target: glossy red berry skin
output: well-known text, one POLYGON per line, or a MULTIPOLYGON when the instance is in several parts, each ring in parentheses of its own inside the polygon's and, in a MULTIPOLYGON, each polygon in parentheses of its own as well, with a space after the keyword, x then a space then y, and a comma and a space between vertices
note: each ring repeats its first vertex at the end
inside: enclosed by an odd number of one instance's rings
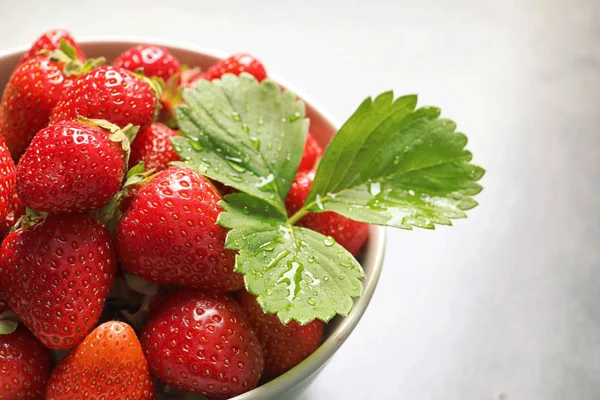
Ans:
POLYGON ((17 192, 24 205, 37 211, 57 213, 84 212, 99 208, 106 204, 119 190, 125 174, 125 154, 120 143, 109 140, 109 132, 96 126, 92 126, 76 121, 62 121, 41 130, 34 138, 31 144, 17 165, 17 192))
POLYGON ((102 312, 105 300, 111 289, 116 272, 116 255, 108 229, 86 214, 56 214, 48 216, 33 226, 21 228, 9 234, 4 241, 0 255, 0 289, 10 307, 43 344, 52 349, 60 350, 70 348, 78 344, 96 324, 102 312))
POLYGON ((205 71, 199 78, 211 81, 215 79, 220 79, 223 75, 229 73, 229 74, 240 75, 243 71, 254 76, 259 82, 267 78, 267 73, 262 63, 257 59, 251 55, 246 53, 241 53, 239 54, 235 54, 228 58, 220 61, 205 71))
MULTIPOLYGON (((3 139, 0 136, 0 221, 5 221, 6 216, 10 211, 11 203, 11 199, 15 189, 15 183, 16 175, 14 163, 8 149, 5 144, 3 139)), ((2 232, 2 228, 0 228, 0 235, 2 232)), ((1 222, 0 226, 4 226, 1 222)))
MULTIPOLYGON (((303 217, 298 223, 298 225, 314 230, 326 236, 331 236, 342 246, 355 256, 359 253, 369 236, 369 225, 361 222, 354 221, 336 213, 332 212, 323 212, 321 213, 310 213, 303 217)), ((315 174, 314 172, 299 172, 296 176, 286 200, 286 205, 289 215, 292 215, 302 207, 309 193, 315 174)))
POLYGON ((180 74, 181 68, 179 61, 165 48, 159 46, 147 45, 138 45, 127 50, 120 55, 113 63, 114 68, 122 68, 134 72, 141 69, 146 77, 158 77, 166 81, 176 74, 180 74))
POLYGON ((74 78, 65 76, 63 69, 63 64, 51 61, 49 56, 32 58, 20 65, 12 74, 3 93, 0 105, 0 133, 4 138, 9 149, 14 159, 18 160, 30 143, 36 133, 47 126, 52 112, 64 90, 73 84, 74 78))
POLYGON ((157 101, 156 95, 149 84, 125 69, 108 66, 103 66, 92 70, 76 79, 71 87, 63 93, 52 113, 50 123, 55 124, 64 120, 75 120, 79 115, 92 119, 104 119, 122 128, 130 124, 144 128, 152 122, 156 113, 157 101))
POLYGON ((221 210, 217 203, 222 199, 209 180, 191 169, 180 167, 171 167, 158 174, 137 191, 119 224, 116 231, 116 244, 124 269, 146 280, 157 284, 190 287, 212 292, 226 292, 240 289, 243 285, 242 275, 233 272, 235 253, 224 248, 226 230, 216 222, 221 210))
POLYGON ((93 331, 64 359, 55 368, 49 381, 46 392, 46 400, 53 400, 82 399, 89 400, 152 400, 156 398, 154 384, 142 351, 141 345, 133 329, 125 323, 116 321, 110 321, 100 325, 93 331))
POLYGON ((263 369, 263 353, 259 343, 239 305, 227 295, 219 294, 207 294, 199 292, 185 291, 172 294, 158 302, 158 307, 143 330, 141 342, 152 373, 162 381, 176 388, 205 395, 214 398, 230 398, 251 390, 257 385, 263 369))
POLYGON ((178 132, 161 123, 153 123, 138 133, 131 147, 131 154, 129 164, 130 168, 144 161, 146 170, 154 169, 158 172, 163 170, 169 167, 170 162, 176 161, 180 161, 180 158, 173 148, 170 138, 180 136, 178 132))
POLYGON ((42 50, 52 51, 60 48, 60 41, 63 40, 75 50, 78 59, 85 60, 85 55, 71 34, 67 30, 59 29, 51 30, 44 33, 36 40, 32 46, 23 56, 19 64, 21 64, 37 56, 42 50))
POLYGON ((283 374, 297 365, 313 353, 322 343, 325 324, 321 321, 315 320, 305 325, 300 325, 296 322, 292 321, 286 325, 282 324, 275 314, 265 314, 256 301, 256 297, 243 289, 237 294, 236 298, 255 331, 263 349, 265 358, 265 367, 263 377, 273 379, 283 374))
POLYGON ((7 235, 12 227, 16 224, 20 217, 25 214, 25 208, 19 198, 15 190, 12 195, 8 207, 6 215, 3 221, 4 222, 0 222, 0 242, 7 235))
POLYGON ((298 170, 301 171, 310 171, 314 169, 318 160, 323 156, 323 149, 312 135, 308 133, 306 142, 303 154, 298 170))
POLYGON ((16 331, 7 335, 0 334, 0 398, 7 400, 44 400, 45 389, 51 371, 49 351, 20 323, 16 331))

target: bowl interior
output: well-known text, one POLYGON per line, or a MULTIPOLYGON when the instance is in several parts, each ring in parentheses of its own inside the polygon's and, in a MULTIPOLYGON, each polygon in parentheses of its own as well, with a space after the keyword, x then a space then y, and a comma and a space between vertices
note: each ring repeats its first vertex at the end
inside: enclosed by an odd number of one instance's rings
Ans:
MULTIPOLYGON (((328 324, 325 341, 317 351, 294 369, 274 380, 248 393, 235 397, 236 400, 248 400, 289 398, 286 394, 296 390, 316 375, 348 337, 362 316, 371 298, 381 271, 385 244, 385 228, 373 226, 370 231, 370 238, 360 259, 367 276, 363 282, 364 288, 363 296, 355 301, 355 307, 347 318, 337 317, 328 324)), ((214 52, 192 46, 185 46, 153 40, 91 38, 81 41, 81 46, 88 57, 106 57, 109 63, 121 53, 128 48, 141 43, 159 44, 167 48, 184 64, 191 66, 198 66, 205 69, 224 57, 214 52)), ((321 145, 327 145, 340 125, 329 116, 312 100, 279 78, 271 77, 285 87, 293 91, 306 102, 307 116, 311 120, 310 131, 321 145)), ((2 90, 26 48, 22 48, 0 52, 0 89, 2 90)))

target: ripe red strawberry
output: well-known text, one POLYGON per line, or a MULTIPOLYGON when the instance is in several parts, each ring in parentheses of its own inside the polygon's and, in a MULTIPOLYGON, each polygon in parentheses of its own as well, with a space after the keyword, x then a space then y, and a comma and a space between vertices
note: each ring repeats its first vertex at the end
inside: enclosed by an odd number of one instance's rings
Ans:
POLYGON ((145 168, 160 171, 167 168, 170 162, 180 160, 171 143, 170 138, 179 136, 178 132, 161 123, 153 123, 138 133, 131 147, 131 154, 129 166, 133 167, 141 162, 145 162, 145 168))
POLYGON ((294 367, 309 356, 319 347, 323 339, 324 323, 318 320, 305 325, 299 325, 295 320, 284 326, 275 314, 265 314, 256 301, 256 297, 245 290, 241 290, 237 296, 237 300, 254 329, 263 348, 265 359, 265 367, 263 376, 270 379, 276 378, 294 367))
POLYGON ((169 296, 161 300, 142 333, 141 341, 151 372, 164 382, 176 388, 218 398, 230 398, 249 391, 257 385, 263 368, 263 354, 259 343, 239 305, 227 295, 184 291, 169 296))
POLYGON ((12 227, 16 224, 20 217, 25 214, 25 208, 19 198, 15 190, 14 190, 10 201, 8 207, 6 215, 3 221, 0 221, 0 240, 2 240, 9 232, 12 227))
POLYGON ((236 75, 239 75, 244 72, 251 74, 259 81, 261 81, 267 78, 266 70, 260 61, 249 54, 243 53, 235 54, 228 58, 220 61, 211 67, 205 72, 198 77, 210 81, 216 79, 220 79, 223 75, 228 73, 236 75))
POLYGON ((60 48, 60 41, 63 40, 73 48, 77 55, 77 58, 84 61, 85 57, 83 52, 69 32, 61 29, 47 31, 37 39, 32 46, 23 56, 19 64, 21 64, 37 56, 39 52, 45 50, 52 51, 60 48))
POLYGON ((316 164, 318 159, 322 157, 323 153, 323 150, 319 144, 312 135, 308 133, 304 151, 298 171, 312 171, 316 164))
POLYGON ((225 292, 240 289, 243 285, 242 275, 233 272, 235 254, 231 251, 224 249, 226 231, 215 222, 222 209, 216 203, 221 200, 220 195, 205 177, 190 169, 179 167, 172 167, 156 175, 144 186, 140 188, 127 209, 116 230, 116 244, 124 269, 152 283, 192 287, 208 291, 225 292))
POLYGON ((0 221, 4 221, 10 209, 11 196, 15 188, 15 167, 10 154, 2 138, 0 136, 0 221))
POLYGON ((216 221, 222 209, 217 204, 221 197, 208 179, 190 169, 178 167, 172 167, 154 176, 149 183, 138 190, 118 226, 116 233, 116 244, 124 269, 152 283, 190 287, 216 292, 226 292, 239 289, 244 286, 242 275, 233 272, 235 257, 233 252, 224 248, 226 232, 216 221))
POLYGON ((5 88, 0 105, 0 133, 5 139, 8 147, 14 159, 18 160, 29 144, 35 134, 41 129, 47 126, 50 119, 50 115, 65 87, 71 87, 75 75, 67 76, 64 71, 65 65, 51 60, 50 56, 44 56, 31 59, 22 64, 14 71, 5 88))
POLYGON ((133 329, 128 325, 122 322, 110 321, 99 326, 86 337, 53 371, 46 390, 46 400, 80 399, 93 400, 155 400, 155 395, 154 385, 148 370, 148 365, 144 357, 140 343, 133 329))
POLYGON ((3 243, 0 255, 0 289, 9 305, 29 329, 50 349, 68 349, 79 343, 95 325, 102 311, 105 299, 109 293, 116 273, 116 257, 109 230, 86 214, 59 214, 49 216, 32 226, 21 228, 9 234, 3 243))
POLYGON ((113 66, 116 68, 122 68, 134 72, 141 69, 145 76, 162 78, 166 82, 176 74, 180 74, 181 68, 179 61, 166 49, 162 47, 150 45, 139 45, 125 51, 114 61, 113 66))
POLYGON ((0 334, 0 399, 11 400, 44 400, 45 389, 50 373, 50 356, 48 350, 20 323, 15 332, 8 334, 0 334))
POLYGON ((37 211, 57 213, 90 211, 106 204, 119 190, 125 174, 126 164, 126 156, 123 146, 127 149, 128 141, 124 132, 115 127, 116 133, 111 133, 104 122, 97 121, 103 128, 91 121, 82 119, 75 121, 62 121, 41 130, 35 137, 17 166, 17 191, 24 205, 37 211))
POLYGON ((108 66, 104 66, 95 69, 83 75, 74 81, 70 89, 65 91, 59 100, 51 115, 51 123, 54 124, 60 121, 76 119, 79 115, 93 119, 105 119, 122 128, 130 124, 144 128, 152 122, 155 115, 157 104, 156 94, 149 83, 125 69, 108 66))
MULTIPOLYGON (((310 213, 305 216, 299 221, 298 225, 314 230, 324 235, 333 237, 337 242, 351 253, 356 256, 368 238, 369 232, 369 225, 361 222, 354 221, 338 214, 333 212, 325 212, 321 213, 310 213)), ((291 189, 286 200, 286 207, 290 216, 300 209, 308 196, 315 174, 314 172, 299 172, 296 176, 291 189)))

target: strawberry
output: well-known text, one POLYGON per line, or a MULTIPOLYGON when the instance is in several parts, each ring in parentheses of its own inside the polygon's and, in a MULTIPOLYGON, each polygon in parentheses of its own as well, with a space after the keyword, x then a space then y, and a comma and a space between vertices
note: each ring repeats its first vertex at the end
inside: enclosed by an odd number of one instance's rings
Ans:
POLYGON ((122 68, 134 72, 138 70, 142 70, 144 75, 148 77, 155 77, 162 78, 165 82, 175 75, 179 75, 181 71, 181 67, 179 61, 166 49, 162 47, 150 45, 138 45, 123 52, 113 63, 114 68, 122 68))
POLYGON ((16 224, 20 217, 25 214, 25 208, 19 198, 15 190, 14 189, 12 194, 11 199, 8 205, 7 213, 3 221, 0 221, 0 240, 2 240, 9 232, 12 227, 16 224))
POLYGON ((51 51, 59 49, 61 40, 65 41, 69 45, 74 49, 78 59, 85 61, 85 55, 72 36, 69 31, 59 29, 46 32, 37 39, 32 46, 23 56, 19 64, 21 64, 35 57, 43 50, 51 51))
POLYGON ((144 357, 140 343, 133 329, 123 322, 109 321, 99 326, 93 331, 64 359, 57 366, 53 371, 46 390, 46 400, 61 400, 76 399, 99 400, 155 400, 155 394, 154 385, 148 370, 148 365, 144 357))
POLYGON ((317 160, 321 158, 323 154, 323 149, 315 139, 310 133, 308 133, 304 151, 302 159, 298 169, 300 171, 310 171, 316 166, 317 160))
POLYGON ((4 229, 3 225, 6 217, 10 209, 11 197, 15 187, 15 167, 12 158, 1 136, 0 139, 0 221, 2 221, 0 231, 1 235, 4 229))
MULTIPOLYGON (((35 134, 41 129, 48 125, 52 110, 57 104, 64 89, 71 86, 77 75, 72 72, 66 73, 67 63, 55 61, 49 56, 43 56, 30 59, 21 65, 14 71, 5 88, 0 105, 0 133, 5 139, 8 147, 14 159, 18 160, 29 144, 35 134)), ((80 67, 80 72, 84 72, 84 67, 80 67)), ((72 66, 68 67, 73 70, 72 66)))
POLYGON ((180 160, 171 143, 170 138, 179 136, 178 132, 161 123, 153 123, 138 133, 131 147, 131 155, 129 163, 131 168, 141 162, 145 162, 145 168, 160 171, 168 168, 170 162, 180 160))
POLYGON ((274 379, 294 367, 313 353, 322 343, 325 324, 321 321, 317 320, 305 325, 300 325, 294 320, 284 326, 275 314, 265 314, 258 304, 254 295, 243 290, 238 293, 236 298, 256 333, 264 351, 265 361, 264 378, 274 379))
POLYGON ((105 66, 95 69, 75 80, 71 88, 63 93, 52 113, 50 120, 52 124, 65 120, 75 120, 79 115, 93 119, 105 119, 122 128, 130 124, 144 128, 152 122, 157 108, 157 95, 149 81, 141 78, 127 70, 110 66, 105 66))
POLYGON ((95 325, 102 311, 105 299, 109 293, 116 273, 116 256, 108 229, 86 214, 58 214, 48 216, 32 226, 25 226, 9 234, 3 243, 0 255, 0 289, 9 305, 28 328, 49 348, 60 350, 70 348, 79 343, 95 325))
POLYGON ((44 400, 44 394, 47 382, 50 375, 50 356, 48 350, 20 323, 14 332, 7 334, 0 334, 0 399, 9 400, 44 400))
POLYGON ((152 283, 196 288, 208 291, 225 292, 239 289, 244 286, 241 274, 233 272, 235 254, 224 248, 226 230, 215 222, 222 209, 217 204, 221 197, 208 179, 191 169, 180 167, 172 167, 156 175, 144 186, 138 190, 116 229, 116 244, 124 269, 152 283))
POLYGON ((259 343, 239 305, 227 295, 219 294, 208 294, 190 291, 184 291, 170 295, 159 302, 158 308, 154 310, 141 336, 142 345, 152 373, 162 381, 176 388, 217 398, 230 398, 251 390, 257 385, 263 368, 263 354, 259 343))
MULTIPOLYGON (((324 235, 333 237, 337 242, 355 256, 357 255, 368 238, 369 232, 369 225, 364 223, 351 220, 343 216, 333 212, 324 212, 320 213, 310 213, 303 217, 298 223, 298 225, 314 230, 324 235)), ((286 207, 290 216, 300 209, 308 196, 315 175, 314 170, 310 172, 299 172, 296 176, 286 200, 286 207)))
POLYGON ((220 79, 223 75, 228 73, 236 75, 239 75, 244 72, 251 74, 259 81, 261 81, 267 78, 266 70, 260 61, 249 54, 243 53, 235 54, 228 58, 220 61, 211 67, 205 72, 197 77, 196 80, 199 78, 211 81, 215 79, 220 79))
POLYGON ((62 121, 41 130, 35 137, 17 166, 17 191, 24 205, 37 211, 57 213, 90 211, 106 204, 119 190, 125 174, 126 156, 124 149, 127 149, 129 139, 125 136, 131 129, 125 132, 103 121, 80 119, 76 121, 62 121))

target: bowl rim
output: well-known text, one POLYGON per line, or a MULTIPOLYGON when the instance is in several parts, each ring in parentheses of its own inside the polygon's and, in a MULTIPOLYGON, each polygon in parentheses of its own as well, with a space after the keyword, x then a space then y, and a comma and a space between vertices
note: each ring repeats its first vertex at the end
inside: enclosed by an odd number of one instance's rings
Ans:
MULTIPOLYGON (((348 317, 342 317, 339 324, 315 352, 295 367, 279 377, 246 393, 236 396, 230 400, 253 400, 267 398, 280 394, 282 390, 293 390, 312 377, 323 368, 348 338, 362 318, 371 300, 378 283, 382 269, 385 256, 386 242, 386 227, 371 225, 369 242, 367 244, 371 257, 362 263, 364 269, 369 271, 363 282, 363 291, 362 296, 354 301, 354 306, 348 317)), ((83 47, 105 45, 117 45, 121 46, 141 44, 157 45, 185 52, 191 52, 214 58, 222 59, 228 56, 225 53, 190 43, 179 41, 159 39, 141 36, 83 36, 78 39, 78 43, 83 47)), ((269 73, 269 77, 293 92, 297 95, 332 127, 338 131, 341 126, 340 122, 328 112, 317 102, 304 92, 276 74, 269 73)), ((29 46, 19 46, 0 50, 0 62, 7 57, 19 55, 28 50, 29 46)))

